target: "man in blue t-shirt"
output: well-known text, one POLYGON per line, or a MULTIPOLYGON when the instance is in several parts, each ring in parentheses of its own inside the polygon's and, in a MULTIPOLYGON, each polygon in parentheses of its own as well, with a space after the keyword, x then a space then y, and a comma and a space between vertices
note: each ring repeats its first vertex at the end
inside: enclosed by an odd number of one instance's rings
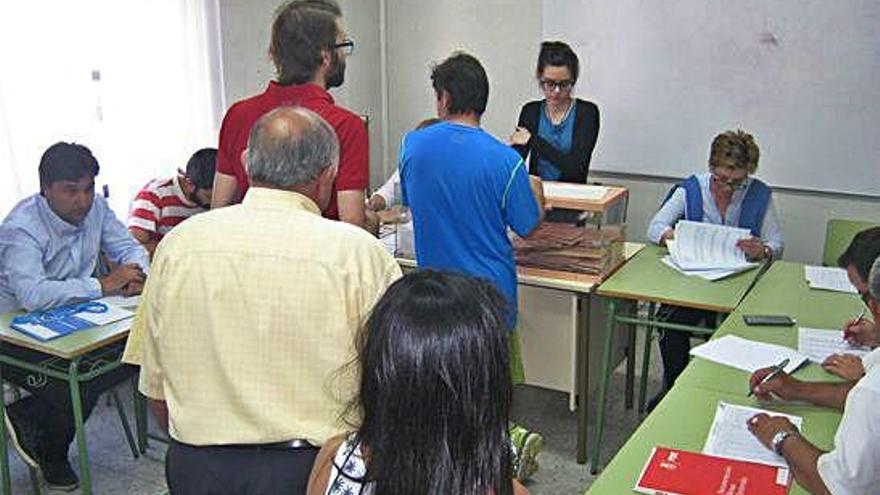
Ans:
POLYGON ((480 128, 480 119, 486 107, 489 86, 485 71, 477 59, 467 54, 457 52, 434 68, 431 77, 436 94, 438 115, 442 122, 405 135, 400 152, 400 169, 403 200, 411 209, 414 228, 416 257, 419 267, 454 271, 488 279, 507 297, 511 305, 511 330, 515 324, 517 297, 516 270, 513 249, 507 234, 508 227, 522 237, 528 236, 542 222, 544 201, 540 180, 528 175, 526 166, 518 153, 480 128))

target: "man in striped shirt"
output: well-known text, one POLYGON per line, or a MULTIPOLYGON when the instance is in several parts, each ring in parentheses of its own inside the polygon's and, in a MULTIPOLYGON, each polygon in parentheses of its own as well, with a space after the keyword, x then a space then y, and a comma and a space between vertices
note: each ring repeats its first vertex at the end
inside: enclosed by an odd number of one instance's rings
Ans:
POLYGON ((128 221, 128 228, 131 233, 148 251, 151 257, 161 238, 178 224, 191 216, 209 210, 216 165, 217 150, 213 148, 204 148, 193 154, 187 164, 185 172, 181 170, 172 178, 152 180, 138 193, 133 202, 128 221))

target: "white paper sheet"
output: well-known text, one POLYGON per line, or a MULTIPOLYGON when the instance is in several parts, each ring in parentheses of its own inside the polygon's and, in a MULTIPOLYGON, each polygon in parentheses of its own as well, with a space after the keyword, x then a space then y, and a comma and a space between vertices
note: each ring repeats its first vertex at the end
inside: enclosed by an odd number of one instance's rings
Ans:
POLYGON ((807 265, 805 268, 805 277, 811 289, 827 290, 854 294, 858 294, 858 290, 853 286, 848 277, 845 269, 836 267, 831 267, 813 266, 807 265))
POLYGON ((783 467, 787 467, 787 461, 763 445, 748 429, 747 423, 755 414, 764 413, 773 416, 785 416, 800 430, 804 421, 802 417, 785 414, 772 411, 719 402, 714 420, 703 450, 704 454, 783 467))
POLYGON ((754 268, 755 264, 748 264, 737 268, 729 269, 716 269, 694 270, 685 270, 678 266, 672 258, 672 257, 668 255, 661 259, 661 262, 675 270, 687 276, 696 276, 711 281, 719 280, 750 269, 754 268))
MULTIPOLYGON (((705 359, 746 371, 750 373, 762 368, 778 365, 782 360, 788 358, 789 362, 784 371, 790 374, 807 360, 807 356, 793 349, 782 346, 752 341, 733 335, 727 335, 691 349, 690 354, 705 359)), ((748 384, 744 382, 744 393, 747 393, 748 384)))
POLYGON ((675 264, 683 270, 734 269, 757 265, 747 261, 744 252, 736 245, 739 240, 751 237, 750 230, 745 229, 699 222, 683 221, 677 222, 674 242, 668 242, 669 251, 675 264))
POLYGON ((579 200, 600 200, 607 194, 608 188, 603 186, 580 184, 571 184, 552 182, 543 182, 544 195, 548 198, 559 198, 579 200))
POLYGON ((821 364, 829 356, 833 354, 849 354, 861 357, 870 353, 870 348, 863 346, 854 346, 845 341, 841 330, 809 328, 800 327, 798 337, 798 350, 803 354, 813 361, 821 364))
POLYGON ((96 301, 120 308, 137 308, 140 302, 140 295, 132 296, 128 297, 119 295, 117 296, 108 296, 95 300, 96 301))
POLYGON ((103 313, 92 313, 84 312, 75 314, 77 317, 91 322, 99 326, 104 325, 128 318, 133 317, 134 313, 126 309, 117 307, 111 304, 108 304, 102 299, 95 301, 98 302, 103 302, 107 304, 108 310, 103 313))

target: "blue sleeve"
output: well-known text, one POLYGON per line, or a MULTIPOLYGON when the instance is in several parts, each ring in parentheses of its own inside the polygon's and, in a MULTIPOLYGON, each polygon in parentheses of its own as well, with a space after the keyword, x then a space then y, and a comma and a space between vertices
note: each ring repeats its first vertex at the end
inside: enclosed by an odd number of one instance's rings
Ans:
POLYGON ((686 206, 686 193, 684 187, 678 187, 671 196, 660 208, 651 220, 648 227, 647 235, 647 239, 654 244, 658 244, 663 234, 668 230, 673 229, 677 221, 684 218, 686 206))
POLYGON ((10 286, 19 305, 28 311, 43 310, 82 300, 94 299, 102 295, 100 282, 95 278, 56 280, 47 277, 43 263, 43 249, 38 240, 23 230, 17 229, 5 233, 9 237, 3 241, 6 248, 3 254, 5 269, 10 286))
MULTIPOLYGON (((133 238, 122 222, 117 218, 111 208, 104 202, 101 223, 101 250, 114 262, 118 264, 137 263, 146 274, 149 268, 149 255, 143 246, 133 238)), ((96 202, 105 200, 96 198, 96 202)))
POLYGON ((532 192, 524 160, 516 154, 518 160, 516 164, 511 170, 502 195, 502 207, 505 223, 515 232, 522 237, 529 235, 538 225, 540 220, 540 213, 537 201, 532 192))

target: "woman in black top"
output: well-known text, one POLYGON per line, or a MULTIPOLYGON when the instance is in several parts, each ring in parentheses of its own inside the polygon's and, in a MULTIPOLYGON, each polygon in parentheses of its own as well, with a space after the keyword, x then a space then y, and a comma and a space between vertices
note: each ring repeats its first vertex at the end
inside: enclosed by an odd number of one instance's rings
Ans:
POLYGON ((572 90, 577 80, 579 72, 578 57, 567 44, 557 41, 542 43, 538 61, 536 76, 545 96, 545 100, 533 101, 525 104, 520 112, 517 129, 509 138, 510 143, 525 158, 530 152, 529 173, 540 177, 544 180, 585 183, 592 153, 597 139, 599 128, 599 111, 594 103, 572 97, 572 90))

